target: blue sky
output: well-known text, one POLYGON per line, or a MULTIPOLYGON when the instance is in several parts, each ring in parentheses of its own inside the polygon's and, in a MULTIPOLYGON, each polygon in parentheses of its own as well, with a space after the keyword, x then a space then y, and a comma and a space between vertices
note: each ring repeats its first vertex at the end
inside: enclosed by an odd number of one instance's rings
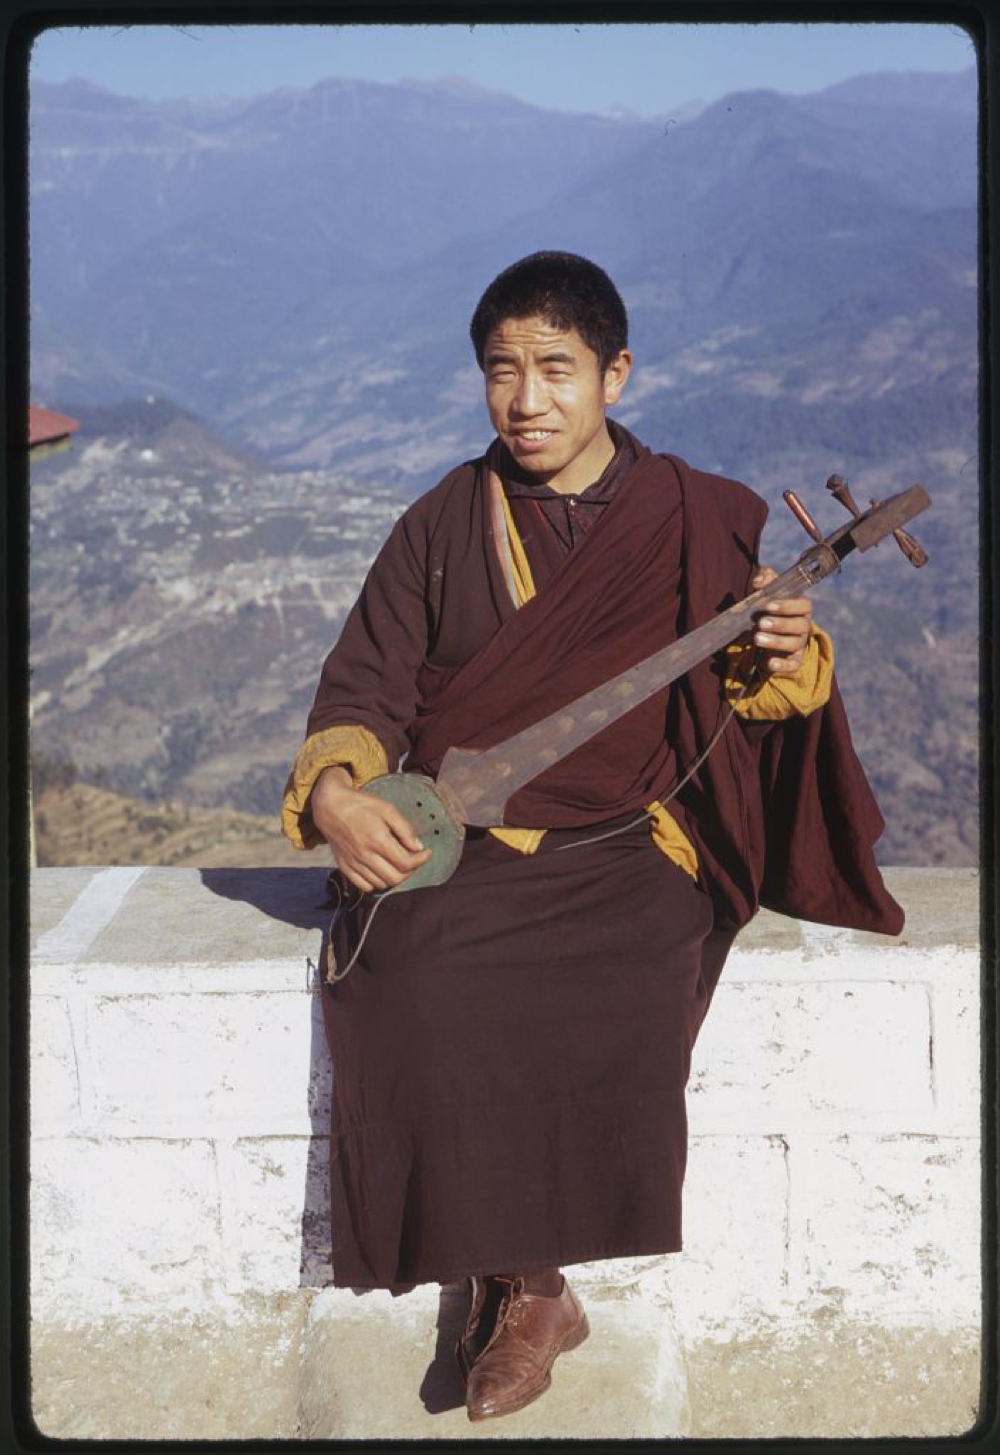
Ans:
POLYGON ((687 101, 710 101, 730 91, 759 87, 797 93, 815 90, 852 75, 883 70, 959 71, 976 63, 971 37, 954 25, 840 23, 832 24, 485 25, 205 26, 70 27, 46 31, 34 42, 30 79, 56 82, 78 77, 119 93, 153 100, 184 96, 250 96, 285 86, 303 88, 335 76, 393 83, 404 78, 430 80, 456 75, 547 108, 603 112, 618 108, 655 116, 687 101))

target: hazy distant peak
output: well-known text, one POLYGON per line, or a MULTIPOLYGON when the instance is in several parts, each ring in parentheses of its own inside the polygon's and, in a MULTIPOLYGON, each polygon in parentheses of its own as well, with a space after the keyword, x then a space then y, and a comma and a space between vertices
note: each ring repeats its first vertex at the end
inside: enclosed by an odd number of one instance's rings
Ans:
POLYGON ((454 102, 471 106, 487 106, 493 108, 516 109, 520 111, 543 112, 548 108, 501 90, 485 87, 462 76, 449 75, 431 80, 403 77, 397 82, 397 89, 426 97, 447 98, 454 102))
POLYGON ((413 77, 403 77, 396 81, 373 80, 368 78, 330 75, 305 88, 285 87, 261 94, 268 96, 280 94, 312 94, 330 91, 346 93, 357 92, 393 92, 401 88, 426 92, 447 92, 472 98, 485 97, 492 98, 501 97, 501 93, 488 90, 460 76, 447 76, 431 80, 425 80, 413 77))
POLYGON ((413 89, 422 90, 446 91, 456 95, 473 99, 501 99, 506 100, 515 99, 494 88, 488 88, 454 73, 431 80, 426 80, 410 77, 400 77, 399 85, 413 89))
POLYGON ((977 104, 977 68, 973 66, 960 71, 941 72, 931 71, 874 72, 857 75, 833 84, 811 94, 828 99, 838 99, 868 105, 880 104, 934 106, 949 110, 974 111, 977 104))
POLYGON ((49 82, 38 80, 30 80, 30 92, 37 99, 43 100, 50 105, 63 106, 69 105, 81 109, 95 111, 115 111, 152 104, 138 97, 129 96, 116 91, 112 91, 89 80, 79 77, 73 77, 61 82, 49 82))
POLYGON ((594 113, 603 119, 636 123, 644 122, 649 119, 630 108, 620 104, 616 104, 594 113))
POLYGON ((80 404, 75 418, 80 421, 79 436, 82 446, 97 438, 127 443, 136 449, 151 449, 161 462, 214 465, 217 469, 246 471, 260 468, 260 462, 248 448, 231 445, 198 414, 166 397, 150 394, 140 397, 128 397, 111 404, 80 404))
POLYGON ((712 128, 737 119, 745 128, 749 123, 758 122, 765 127, 788 124, 782 119, 794 112, 796 98, 772 89, 761 88, 730 92, 703 107, 696 115, 699 124, 712 128))
POLYGON ((285 86, 260 94, 257 100, 276 95, 300 96, 332 91, 348 93, 354 91, 374 91, 391 89, 391 83, 375 81, 368 78, 330 75, 322 78, 307 87, 285 86))
POLYGON ((110 96, 117 93, 112 93, 95 83, 82 77, 72 77, 60 82, 36 80, 32 84, 41 91, 64 95, 68 93, 110 96))
POLYGON ((707 110, 734 110, 738 108, 745 111, 751 108, 762 113, 788 106, 792 100, 787 93, 781 92, 773 88, 748 88, 729 92, 708 106, 707 110))
POLYGON ((178 123, 184 127, 197 126, 202 119, 215 120, 248 104, 244 99, 224 96, 179 96, 157 100, 112 91, 89 80, 81 78, 71 78, 62 82, 31 81, 30 86, 30 102, 33 108, 53 112, 84 113, 96 119, 111 117, 133 118, 137 116, 162 122, 178 123))
POLYGON ((416 93, 423 97, 440 97, 449 95, 458 100, 473 103, 485 101, 517 105, 524 104, 453 77, 431 82, 408 79, 393 82, 373 80, 366 78, 327 76, 307 87, 282 86, 247 99, 245 116, 263 116, 276 111, 284 117, 301 109, 304 115, 319 107, 348 105, 372 109, 373 113, 386 107, 406 93, 416 93))
POLYGON ((651 117, 637 118, 635 119, 650 120, 665 128, 670 124, 679 125, 691 121, 708 109, 710 103, 700 98, 696 98, 671 107, 651 117))

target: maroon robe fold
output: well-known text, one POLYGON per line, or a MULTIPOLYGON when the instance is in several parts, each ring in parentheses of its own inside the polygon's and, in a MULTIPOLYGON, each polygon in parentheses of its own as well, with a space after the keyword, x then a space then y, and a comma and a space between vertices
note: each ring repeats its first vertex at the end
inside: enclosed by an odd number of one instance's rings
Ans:
MULTIPOLYGON (((762 737, 755 724, 741 724, 742 732, 730 729, 679 797, 721 920, 742 926, 760 905, 792 917, 895 935, 903 930, 904 912, 887 890, 875 860, 874 846, 885 824, 853 745, 836 679, 828 703, 805 718, 796 717, 777 724, 762 737)), ((731 602, 725 588, 727 570, 736 581, 749 554, 754 558, 766 508, 756 495, 731 481, 693 470, 676 457, 665 457, 678 471, 684 502, 684 584, 679 630, 683 636, 731 602)), ((670 730, 680 762, 692 762, 707 743, 718 712, 720 665, 711 659, 692 669, 676 686, 670 730)))

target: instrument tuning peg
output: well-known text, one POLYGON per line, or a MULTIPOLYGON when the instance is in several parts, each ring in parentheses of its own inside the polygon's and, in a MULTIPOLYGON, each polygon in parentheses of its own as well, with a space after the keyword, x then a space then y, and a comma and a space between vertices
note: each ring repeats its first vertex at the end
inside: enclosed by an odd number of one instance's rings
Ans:
POLYGON ((837 474, 831 474, 826 481, 826 489, 843 505, 847 508, 855 518, 863 513, 854 499, 847 481, 837 474))
MULTIPOLYGON (((893 531, 893 536, 901 550, 908 560, 915 568, 919 568, 927 564, 929 558, 927 552, 908 532, 900 527, 893 531)), ((880 502, 874 499, 870 502, 873 507, 877 506, 880 502)))
POLYGON ((789 489, 782 492, 782 497, 798 521, 815 542, 822 542, 823 538, 822 533, 805 506, 794 492, 789 489))

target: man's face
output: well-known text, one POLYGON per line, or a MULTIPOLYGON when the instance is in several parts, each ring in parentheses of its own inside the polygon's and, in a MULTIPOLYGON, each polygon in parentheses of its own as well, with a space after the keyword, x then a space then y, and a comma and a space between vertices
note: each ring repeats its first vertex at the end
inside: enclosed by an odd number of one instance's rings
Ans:
POLYGON ((582 490, 598 478, 614 452, 605 421, 605 408, 618 400, 631 367, 631 355, 624 349, 603 373, 596 354, 575 329, 561 330, 540 317, 504 320, 488 336, 484 353, 486 401, 492 425, 519 465, 532 476, 564 494, 582 490))

